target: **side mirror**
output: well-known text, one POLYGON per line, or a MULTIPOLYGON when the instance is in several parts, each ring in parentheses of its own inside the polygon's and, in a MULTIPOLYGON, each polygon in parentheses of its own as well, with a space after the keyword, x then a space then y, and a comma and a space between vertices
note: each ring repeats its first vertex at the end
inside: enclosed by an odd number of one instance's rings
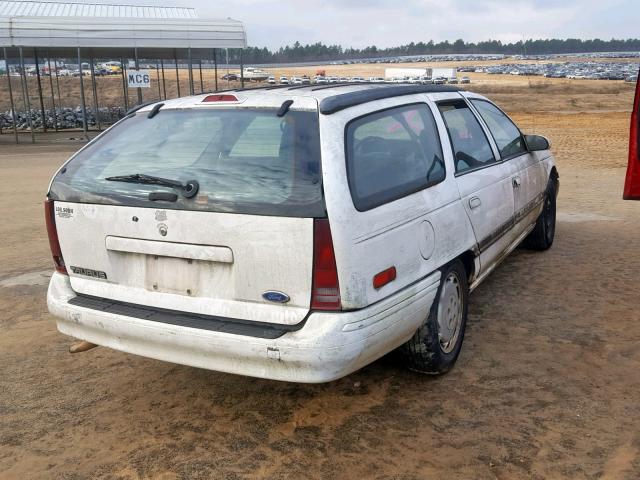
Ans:
POLYGON ((538 135, 525 135, 525 140, 528 147, 529 151, 541 151, 550 149, 550 143, 546 137, 538 135))

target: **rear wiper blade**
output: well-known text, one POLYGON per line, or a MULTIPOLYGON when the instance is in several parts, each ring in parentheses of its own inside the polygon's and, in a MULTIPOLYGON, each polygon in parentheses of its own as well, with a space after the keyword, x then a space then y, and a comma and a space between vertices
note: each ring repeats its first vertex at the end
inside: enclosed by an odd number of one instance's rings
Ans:
POLYGON ((130 174, 132 175, 127 175, 106 177, 105 180, 110 181, 154 185, 165 186, 174 188, 180 190, 185 198, 191 198, 195 196, 199 189, 199 183, 195 180, 188 181, 184 184, 178 181, 144 174, 130 174))

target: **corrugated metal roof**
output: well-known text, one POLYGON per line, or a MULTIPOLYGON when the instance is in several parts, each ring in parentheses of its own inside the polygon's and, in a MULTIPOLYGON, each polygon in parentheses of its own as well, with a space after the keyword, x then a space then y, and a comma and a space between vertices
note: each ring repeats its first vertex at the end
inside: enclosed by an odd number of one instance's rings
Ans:
POLYGON ((46 16, 65 17, 107 17, 130 18, 163 19, 189 19, 198 18, 197 12, 194 8, 176 7, 141 6, 136 5, 84 3, 72 2, 58 2, 23 0, 19 1, 0 0, 0 16, 11 17, 29 16, 34 17, 46 16))
POLYGON ((45 47, 136 48, 246 48, 246 36, 242 22, 230 19, 217 20, 211 19, 163 19, 137 18, 57 17, 20 16, 16 17, 0 17, 0 47, 45 47))

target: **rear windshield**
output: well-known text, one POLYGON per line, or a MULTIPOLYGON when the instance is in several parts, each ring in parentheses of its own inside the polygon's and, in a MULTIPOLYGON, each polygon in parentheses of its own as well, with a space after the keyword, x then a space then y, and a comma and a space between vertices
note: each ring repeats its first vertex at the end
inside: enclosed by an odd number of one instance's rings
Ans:
POLYGON ((325 217, 321 183, 319 134, 317 112, 290 111, 283 117, 278 117, 273 109, 203 109, 161 110, 150 119, 147 112, 140 112, 122 121, 83 150, 58 173, 53 182, 50 195, 53 200, 91 203, 137 206, 281 216, 325 217), (136 175, 141 174, 187 183, 194 180, 199 183, 198 194, 192 198, 186 198, 178 188, 105 180, 109 177, 136 175), (157 197, 158 192, 179 194, 176 201, 151 201, 148 196, 157 197))

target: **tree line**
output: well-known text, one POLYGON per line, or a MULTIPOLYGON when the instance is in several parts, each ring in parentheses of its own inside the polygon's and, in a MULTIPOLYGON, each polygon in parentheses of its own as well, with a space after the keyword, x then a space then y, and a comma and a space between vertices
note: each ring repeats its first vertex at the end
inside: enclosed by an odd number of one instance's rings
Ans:
MULTIPOLYGON (((278 63, 358 59, 402 56, 411 55, 466 54, 480 54, 531 55, 576 53, 640 51, 640 39, 613 39, 609 40, 593 39, 568 39, 527 40, 510 43, 504 43, 498 40, 491 40, 474 43, 459 39, 453 42, 445 41, 436 43, 433 41, 412 43, 390 48, 380 48, 373 46, 362 48, 344 48, 339 45, 326 45, 321 42, 303 45, 299 41, 273 51, 263 47, 247 47, 243 53, 245 63, 278 63)), ((237 62, 239 58, 239 52, 229 51, 230 61, 237 62)))

